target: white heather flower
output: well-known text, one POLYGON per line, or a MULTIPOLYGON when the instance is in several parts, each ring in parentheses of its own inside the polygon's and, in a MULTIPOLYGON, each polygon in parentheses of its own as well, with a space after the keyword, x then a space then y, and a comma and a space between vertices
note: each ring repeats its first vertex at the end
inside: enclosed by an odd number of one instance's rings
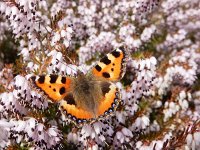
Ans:
POLYGON ((192 140, 193 140, 192 134, 188 134, 186 138, 187 145, 191 145, 192 144, 192 140))
POLYGON ((9 130, 13 125, 13 124, 4 119, 1 119, 0 122, 0 130, 1 134, 0 139, 0 148, 3 148, 9 145, 10 143, 8 136, 9 138, 9 130))
POLYGON ((163 94, 163 93, 167 92, 167 91, 171 84, 187 86, 185 85, 192 85, 196 79, 197 65, 195 62, 195 59, 199 57, 200 55, 196 53, 192 46, 188 49, 183 50, 173 57, 171 59, 169 62, 172 66, 167 68, 166 73, 163 78, 162 80, 161 78, 157 81, 159 81, 157 85, 159 88, 159 94, 163 94), (185 68, 184 63, 187 62, 187 69, 185 68), (178 63, 179 65, 176 64, 178 63))
POLYGON ((189 104, 186 98, 186 94, 185 91, 181 91, 179 96, 178 99, 179 104, 183 110, 187 110, 187 109, 189 106, 189 104))
MULTIPOLYGON (((127 91, 121 88, 119 89, 121 89, 122 99, 125 105, 124 111, 125 109, 125 111, 118 112, 117 110, 116 115, 116 116, 119 122, 123 123, 124 122, 125 122, 126 117, 129 116, 134 115, 134 114, 138 109, 137 101, 138 95, 137 97, 133 91, 135 91, 134 89, 130 89, 130 91, 127 91)), ((135 85, 136 87, 136 82, 134 82, 133 84, 132 82, 132 86, 134 86, 135 85)))
POLYGON ((176 111, 177 113, 180 109, 180 106, 173 102, 168 103, 167 101, 165 104, 165 109, 163 111, 164 117, 164 121, 167 121, 171 116, 172 118, 172 115, 176 114, 176 111))
POLYGON ((85 47, 81 47, 80 50, 79 55, 82 57, 79 57, 80 64, 85 62, 86 61, 90 59, 97 53, 94 52, 99 52, 103 53, 106 52, 106 53, 111 51, 114 48, 112 47, 116 47, 117 43, 115 39, 116 38, 115 34, 114 34, 110 32, 102 32, 97 36, 91 36, 86 44, 86 46, 85 47))
POLYGON ((67 140, 70 144, 71 143, 77 144, 78 142, 78 135, 76 133, 70 132, 67 136, 67 140))
POLYGON ((52 39, 52 43, 51 43, 53 47, 56 43, 57 42, 60 40, 60 35, 57 31, 57 33, 55 33, 52 39))
POLYGON ((135 33, 135 26, 131 24, 127 24, 129 25, 122 26, 119 31, 119 34, 121 39, 124 39, 128 36, 133 35, 131 34, 135 33))
POLYGON ((148 126, 149 126, 150 121, 148 117, 144 115, 142 117, 138 117, 132 125, 131 128, 131 130, 137 130, 144 129, 148 126))
POLYGON ((151 26, 144 29, 142 34, 141 35, 141 39, 143 42, 147 42, 149 39, 150 41, 150 39, 152 35, 155 31, 156 30, 156 26, 155 25, 151 25, 151 26))
MULTIPOLYGON (((122 131, 122 132, 124 135, 132 138, 133 136, 132 132, 128 129, 127 128, 123 128, 122 131)), ((128 142, 129 142, 130 139, 129 138, 125 138, 125 141, 128 142)))
POLYGON ((68 40, 64 40, 63 43, 66 47, 69 47, 70 42, 68 40))
POLYGON ((6 118, 8 118, 12 117, 12 115, 19 114, 23 115, 27 113, 27 111, 20 103, 11 92, 9 93, 5 93, 7 92, 3 93, 0 96, 0 103, 1 101, 0 110, 1 114, 6 118), (13 114, 10 115, 10 113, 11 113, 13 114))
POLYGON ((156 120, 155 121, 154 119, 153 124, 150 125, 150 131, 151 131, 155 132, 160 131, 160 126, 156 120))
POLYGON ((94 123, 90 125, 91 124, 84 125, 77 133, 73 132, 71 132, 68 136, 69 142, 78 143, 79 143, 80 147, 84 147, 88 149, 91 148, 97 148, 96 145, 105 145, 106 136, 108 138, 112 136, 113 132, 112 128, 105 122, 94 122, 94 123))
POLYGON ((29 69, 33 68, 34 63, 33 62, 29 62, 27 66, 27 68, 31 68, 29 69))
POLYGON ((136 144, 136 148, 140 150, 150 150, 154 149, 157 150, 161 150, 163 147, 164 142, 165 142, 171 138, 171 133, 168 133, 167 135, 166 133, 162 140, 154 140, 149 143, 141 142, 143 141, 138 141, 136 144))
POLYGON ((156 65, 157 63, 157 61, 155 57, 150 57, 150 61, 152 65, 156 65))
POLYGON ((130 144, 128 145, 131 145, 131 141, 130 143, 132 136, 133 138, 133 136, 132 132, 128 129, 124 127, 124 128, 121 129, 121 131, 118 131, 115 136, 114 139, 114 140, 113 144, 115 149, 120 148, 124 147, 123 146, 123 144, 128 143, 130 144))
POLYGON ((116 117, 117 121, 121 123, 125 123, 126 117, 124 113, 125 112, 119 111, 116 112, 116 117))
POLYGON ((54 33, 51 41, 51 45, 53 46, 57 46, 58 43, 62 41, 66 48, 70 47, 69 46, 70 41, 72 36, 73 30, 71 27, 64 27, 63 25, 61 26, 60 24, 60 30, 55 32, 54 33))
POLYGON ((55 50, 51 51, 48 55, 48 57, 52 56, 52 58, 50 66, 49 65, 47 69, 50 74, 54 73, 55 75, 55 73, 58 74, 66 75, 66 74, 70 75, 74 75, 77 74, 77 66, 69 64, 65 64, 67 63, 62 60, 64 60, 63 56, 61 52, 56 52, 58 51, 55 50))
MULTIPOLYGON (((48 103, 45 96, 42 96, 34 91, 31 91, 28 81, 24 77, 20 76, 16 76, 15 79, 14 86, 15 88, 13 92, 15 100, 16 101, 12 100, 16 104, 14 105, 18 111, 18 109, 22 110, 20 112, 26 113, 23 111, 27 110, 23 107, 28 106, 32 108, 46 109, 48 105, 48 103)), ((27 77, 28 78, 30 78, 29 74, 27 77)))
POLYGON ((194 139, 196 147, 200 147, 200 132, 195 132, 194 135, 194 139))
POLYGON ((30 98, 30 103, 31 101, 30 106, 32 106, 33 108, 46 109, 48 106, 48 101, 47 101, 45 96, 42 96, 34 91, 31 91, 30 94, 31 95, 30 98))
POLYGON ((125 38, 125 43, 128 47, 128 48, 132 49, 136 49, 140 47, 142 43, 140 39, 135 39, 129 36, 127 36, 126 40, 125 38))
POLYGON ((140 61, 133 60, 131 61, 131 65, 135 71, 136 73, 136 81, 134 81, 132 82, 130 92, 133 92, 134 95, 133 96, 131 99, 136 99, 136 100, 140 98, 144 95, 147 96, 151 94, 151 89, 150 89, 155 78, 156 74, 155 69, 156 71, 156 62, 155 58, 152 58, 148 59, 148 58, 145 60, 138 60, 140 61))
POLYGON ((199 149, 200 147, 200 132, 196 132, 193 134, 188 134, 186 138, 187 145, 191 148, 194 149, 199 149))
POLYGON ((65 37, 67 35, 67 31, 65 30, 61 30, 61 37, 65 37))
POLYGON ((31 142, 37 150, 37 146, 38 147, 46 149, 52 148, 57 145, 60 141, 61 140, 61 136, 60 133, 56 127, 51 127, 46 129, 43 124, 39 123, 34 119, 36 118, 30 118, 31 119, 29 119, 25 121, 18 120, 20 121, 12 120, 11 123, 15 125, 9 129, 12 134, 11 139, 15 139, 19 142, 17 143, 21 142, 21 140, 26 140, 26 142, 31 142), (24 134, 26 138, 24 139, 23 139, 22 135, 24 134))
POLYGON ((28 60, 29 58, 29 50, 27 48, 23 48, 20 54, 22 55, 25 60, 28 60))
MULTIPOLYGON (((30 1, 19 0, 15 2, 17 3, 7 2, 8 1, 2 2, 0 4, 2 6, 0 12, 2 12, 3 16, 5 16, 10 23, 10 26, 14 35, 15 35, 15 38, 19 38, 26 34, 28 35, 28 38, 27 43, 29 47, 27 48, 30 50, 37 47, 38 46, 40 46, 40 44, 37 40, 37 37, 35 36, 29 36, 36 33, 33 32, 38 31, 38 23, 35 18, 40 17, 44 22, 46 24, 50 23, 50 21, 48 21, 42 17, 37 14, 41 14, 36 12, 39 12, 37 11, 36 10, 36 4, 38 0, 30 1), (33 40, 34 38, 34 42, 33 40)), ((44 25, 40 25, 43 30, 42 26, 44 25)))
POLYGON ((66 34, 69 39, 69 35, 70 35, 74 32, 72 27, 67 27, 66 32, 67 30, 67 34, 66 34), (69 34, 68 35, 68 33, 69 33, 69 34))

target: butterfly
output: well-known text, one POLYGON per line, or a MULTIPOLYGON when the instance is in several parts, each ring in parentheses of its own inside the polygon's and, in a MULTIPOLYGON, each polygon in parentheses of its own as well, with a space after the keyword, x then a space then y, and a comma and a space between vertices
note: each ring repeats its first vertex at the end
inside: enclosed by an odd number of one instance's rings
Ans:
POLYGON ((32 80, 35 83, 36 87, 41 89, 49 98, 53 102, 59 102, 61 112, 66 118, 70 120, 78 126, 80 126, 87 123, 91 123, 113 114, 118 106, 121 99, 121 96, 118 88, 114 83, 120 80, 125 74, 128 55, 127 51, 122 47, 121 47, 114 50, 106 55, 91 69, 85 74, 78 72, 77 77, 67 76, 62 76, 53 74, 49 75, 32 76, 32 80))

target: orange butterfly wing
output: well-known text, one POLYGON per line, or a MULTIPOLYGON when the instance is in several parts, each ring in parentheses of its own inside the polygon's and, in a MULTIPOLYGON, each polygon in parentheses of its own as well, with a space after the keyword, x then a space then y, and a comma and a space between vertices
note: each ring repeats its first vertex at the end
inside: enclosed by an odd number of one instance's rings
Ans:
MULTIPOLYGON (((60 104, 61 107, 60 108, 64 115, 66 117, 72 121, 77 125, 82 125, 85 123, 91 123, 97 119, 102 119, 110 114, 114 112, 119 104, 120 99, 120 95, 118 89, 114 84, 109 82, 109 90, 104 90, 105 94, 102 100, 99 105, 98 110, 97 118, 94 118, 92 113, 89 112, 81 108, 79 108, 77 107, 73 98, 73 96, 71 93, 67 95, 66 94, 65 100, 67 101, 62 101, 60 104)), ((106 83, 108 83, 107 81, 106 83)))
POLYGON ((71 81, 72 81, 70 77, 64 77, 56 75, 43 75, 36 77, 37 76, 33 76, 32 79, 33 81, 36 85, 38 87, 54 102, 57 102, 64 98, 66 95, 70 90, 71 81))
MULTIPOLYGON (((118 89, 115 84, 109 82, 110 84, 109 88, 110 89, 104 92, 104 89, 102 89, 104 94, 105 94, 103 98, 100 103, 98 110, 98 114, 99 116, 102 115, 106 115, 114 112, 116 109, 118 105, 120 100, 121 100, 121 97, 119 92, 118 89)), ((106 82, 103 84, 108 83, 108 82, 107 82, 106 82)))
POLYGON ((126 68, 126 62, 128 58, 128 54, 126 50, 125 49, 121 47, 121 48, 115 50, 103 57, 92 70, 92 74, 95 76, 100 77, 102 77, 111 81, 117 81, 121 79, 124 75, 126 68))

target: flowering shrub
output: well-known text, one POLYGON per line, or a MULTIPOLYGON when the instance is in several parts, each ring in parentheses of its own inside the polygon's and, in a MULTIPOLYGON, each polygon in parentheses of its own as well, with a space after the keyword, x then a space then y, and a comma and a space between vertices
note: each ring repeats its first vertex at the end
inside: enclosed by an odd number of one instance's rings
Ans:
POLYGON ((157 150, 164 149, 200 149, 200 79, 200 9, 199 0, 130 0, 118 1, 78 0, 74 1, 58 0, 54 1, 36 0, 1 0, 0 5, 0 132, 0 149, 7 149, 97 149, 153 149, 157 150), (121 81, 116 83, 120 90, 122 102, 114 115, 79 128, 65 118, 60 112, 58 104, 49 102, 47 97, 43 92, 36 89, 29 79, 33 75, 51 74, 75 76, 79 70, 85 73, 105 54, 123 45, 130 54, 125 75, 121 81))

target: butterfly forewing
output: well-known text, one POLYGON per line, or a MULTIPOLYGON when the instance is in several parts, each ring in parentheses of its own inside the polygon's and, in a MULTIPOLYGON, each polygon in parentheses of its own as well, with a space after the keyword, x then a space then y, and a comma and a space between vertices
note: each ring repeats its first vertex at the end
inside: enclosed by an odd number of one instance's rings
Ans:
POLYGON ((71 82, 71 78, 69 77, 64 77, 56 75, 42 75, 40 76, 33 76, 32 79, 36 85, 38 87, 54 102, 60 101, 62 99, 66 96, 67 92, 71 91, 70 90, 71 82))
POLYGON ((96 64, 92 70, 92 74, 95 76, 100 77, 102 77, 108 80, 112 81, 116 81, 120 80, 123 76, 126 69, 126 61, 128 57, 128 55, 127 51, 123 48, 120 48, 115 50, 110 53, 109 53, 105 56, 96 64))

